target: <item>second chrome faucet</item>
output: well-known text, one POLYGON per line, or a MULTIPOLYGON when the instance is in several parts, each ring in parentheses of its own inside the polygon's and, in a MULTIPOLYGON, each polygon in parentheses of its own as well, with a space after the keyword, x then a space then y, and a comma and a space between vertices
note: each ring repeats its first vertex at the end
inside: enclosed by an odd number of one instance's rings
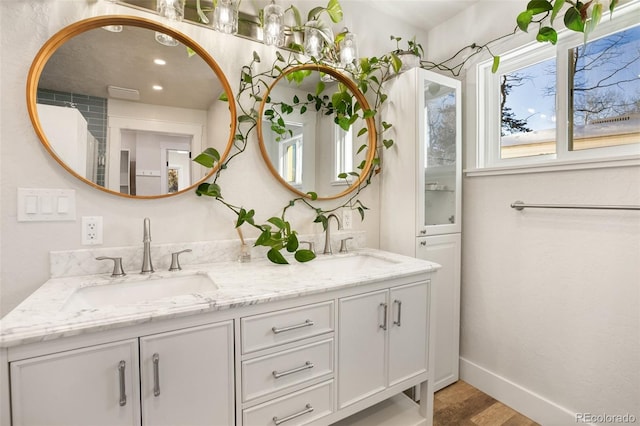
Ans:
POLYGON ((152 264, 150 248, 151 242, 150 219, 148 218, 144 218, 143 227, 143 243, 144 247, 143 252, 143 260, 141 272, 143 274, 149 274, 155 272, 152 264))

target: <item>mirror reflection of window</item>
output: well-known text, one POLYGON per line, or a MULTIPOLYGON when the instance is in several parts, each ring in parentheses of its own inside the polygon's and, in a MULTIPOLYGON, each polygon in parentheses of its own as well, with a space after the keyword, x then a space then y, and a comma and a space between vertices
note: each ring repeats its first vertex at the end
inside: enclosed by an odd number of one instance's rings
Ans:
POLYGON ((353 142, 353 126, 347 132, 339 126, 335 124, 334 153, 334 173, 333 180, 338 183, 348 184, 353 180, 353 176, 348 176, 347 179, 341 179, 337 177, 342 173, 348 173, 352 172, 354 167, 353 142))
MULTIPOLYGON (((302 166, 303 144, 303 135, 300 133, 290 138, 283 140, 279 143, 279 173, 288 183, 295 187, 302 187, 302 166)), ((302 129, 301 125, 297 126, 302 129)))

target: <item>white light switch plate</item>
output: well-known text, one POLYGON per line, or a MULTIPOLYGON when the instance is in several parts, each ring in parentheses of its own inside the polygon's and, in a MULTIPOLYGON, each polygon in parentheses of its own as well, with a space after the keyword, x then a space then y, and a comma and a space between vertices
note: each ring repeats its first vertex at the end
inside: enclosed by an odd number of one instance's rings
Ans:
POLYGON ((66 189, 17 188, 17 220, 20 222, 35 221, 76 221, 75 195, 75 191, 66 189))

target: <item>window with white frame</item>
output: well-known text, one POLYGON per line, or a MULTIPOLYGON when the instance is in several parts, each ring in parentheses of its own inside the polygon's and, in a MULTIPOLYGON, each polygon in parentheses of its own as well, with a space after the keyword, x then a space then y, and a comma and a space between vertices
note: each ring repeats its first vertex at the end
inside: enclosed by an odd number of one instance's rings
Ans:
POLYGON ((353 135, 351 126, 348 131, 343 129, 338 125, 335 125, 334 150, 334 183, 350 184, 353 178, 349 173, 353 171, 354 164, 353 153, 353 135), (344 179, 337 177, 342 174, 347 174, 347 177, 344 179))
POLYGON ((491 62, 479 65, 479 105, 478 109, 479 135, 478 167, 491 167, 515 165, 534 165, 547 162, 593 159, 607 159, 615 157, 640 154, 640 26, 631 12, 611 20, 603 20, 596 32, 592 33, 585 44, 583 34, 562 34, 557 46, 537 43, 502 56, 499 71, 491 73, 491 62))

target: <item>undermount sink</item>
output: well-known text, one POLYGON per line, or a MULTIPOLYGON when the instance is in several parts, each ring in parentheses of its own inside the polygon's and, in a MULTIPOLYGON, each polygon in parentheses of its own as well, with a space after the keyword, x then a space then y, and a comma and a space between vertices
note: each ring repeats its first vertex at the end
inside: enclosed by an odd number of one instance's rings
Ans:
POLYGON ((69 298, 65 304, 63 310, 73 310, 97 308, 106 306, 139 304, 172 297, 215 291, 219 288, 207 274, 192 274, 169 277, 153 277, 140 281, 123 282, 84 287, 77 289, 69 298))
POLYGON ((368 269, 392 265, 397 263, 397 261, 364 253, 355 253, 355 254, 323 256, 319 255, 316 259, 308 264, 324 268, 361 269, 368 269))

